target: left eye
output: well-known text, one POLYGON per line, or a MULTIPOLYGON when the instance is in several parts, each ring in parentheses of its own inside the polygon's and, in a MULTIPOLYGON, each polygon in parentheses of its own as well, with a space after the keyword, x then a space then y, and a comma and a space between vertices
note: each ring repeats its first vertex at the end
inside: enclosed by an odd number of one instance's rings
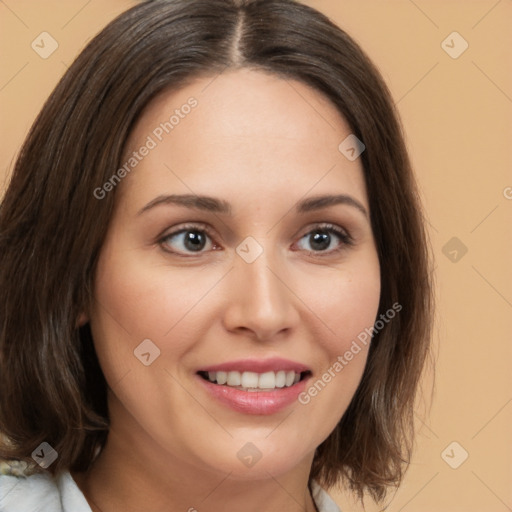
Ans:
POLYGON ((333 253, 343 249, 346 245, 352 245, 352 239, 348 234, 331 225, 319 227, 312 230, 302 237, 299 243, 304 240, 309 241, 312 250, 304 249, 308 252, 313 253, 323 253, 321 252, 333 253), (338 239, 338 247, 328 250, 332 245, 333 239, 338 239))

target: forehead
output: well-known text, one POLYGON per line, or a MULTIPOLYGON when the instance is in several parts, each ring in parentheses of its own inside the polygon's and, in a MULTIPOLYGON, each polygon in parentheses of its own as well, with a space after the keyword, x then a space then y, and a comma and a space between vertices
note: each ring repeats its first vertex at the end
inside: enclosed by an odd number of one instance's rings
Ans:
POLYGON ((262 194, 267 196, 271 192, 286 194, 292 187, 303 194, 315 187, 314 193, 330 191, 334 187, 341 188, 340 192, 359 192, 361 201, 366 204, 364 181, 360 159, 349 161, 339 151, 338 146, 351 132, 350 127, 331 102, 324 96, 301 82, 253 70, 244 69, 199 78, 179 90, 163 93, 149 104, 136 125, 128 141, 123 162, 145 145, 152 147, 122 183, 128 194, 148 197, 164 187, 190 193, 215 192, 226 194, 262 194))

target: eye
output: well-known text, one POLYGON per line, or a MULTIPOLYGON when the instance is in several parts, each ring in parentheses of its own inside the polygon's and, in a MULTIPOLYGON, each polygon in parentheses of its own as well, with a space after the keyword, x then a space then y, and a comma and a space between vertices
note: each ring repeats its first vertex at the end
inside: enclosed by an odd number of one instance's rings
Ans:
POLYGON ((342 250, 349 246, 353 245, 353 239, 347 232, 336 226, 331 224, 323 224, 316 227, 301 238, 298 243, 299 247, 302 241, 308 242, 313 249, 303 249, 307 252, 322 256, 322 253, 332 254, 342 250), (336 240, 339 242, 336 244, 336 240))
POLYGON ((216 247, 213 243, 206 227, 190 226, 185 226, 177 231, 167 234, 160 239, 159 242, 166 251, 183 255, 183 253, 201 253, 207 246, 211 247, 207 250, 215 250, 216 247))
MULTIPOLYGON (((157 241, 162 246, 165 251, 183 256, 194 254, 198 254, 212 250, 220 250, 219 246, 215 245, 207 227, 205 226, 190 225, 182 227, 178 230, 165 235, 157 241)), ((322 224, 305 234, 298 242, 299 248, 304 250, 309 253, 320 256, 333 254, 346 248, 354 243, 353 239, 346 231, 332 224, 322 224), (312 248, 311 250, 300 246, 303 241, 309 242, 312 248)))

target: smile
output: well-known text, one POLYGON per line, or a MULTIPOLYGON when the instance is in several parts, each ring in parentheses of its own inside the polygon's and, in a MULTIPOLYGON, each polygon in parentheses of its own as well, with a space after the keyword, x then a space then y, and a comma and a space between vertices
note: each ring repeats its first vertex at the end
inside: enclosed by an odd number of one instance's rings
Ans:
POLYGON ((237 412, 246 414, 269 415, 274 414, 288 407, 297 402, 298 396, 306 387, 306 382, 312 375, 311 370, 305 365, 281 358, 274 358, 263 360, 246 359, 216 365, 200 369, 196 374, 199 382, 210 398, 214 398, 217 403, 237 412))

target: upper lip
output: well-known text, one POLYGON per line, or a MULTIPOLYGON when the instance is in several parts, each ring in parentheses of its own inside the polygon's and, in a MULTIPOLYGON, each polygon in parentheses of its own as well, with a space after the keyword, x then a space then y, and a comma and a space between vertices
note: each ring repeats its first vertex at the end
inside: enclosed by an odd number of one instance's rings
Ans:
POLYGON ((226 372, 233 371, 248 372, 263 373, 271 371, 294 371, 297 373, 301 373, 306 371, 310 371, 309 367, 301 363, 286 359, 275 357, 276 358, 260 359, 243 359, 226 362, 201 368, 199 371, 209 372, 226 371, 226 372))

